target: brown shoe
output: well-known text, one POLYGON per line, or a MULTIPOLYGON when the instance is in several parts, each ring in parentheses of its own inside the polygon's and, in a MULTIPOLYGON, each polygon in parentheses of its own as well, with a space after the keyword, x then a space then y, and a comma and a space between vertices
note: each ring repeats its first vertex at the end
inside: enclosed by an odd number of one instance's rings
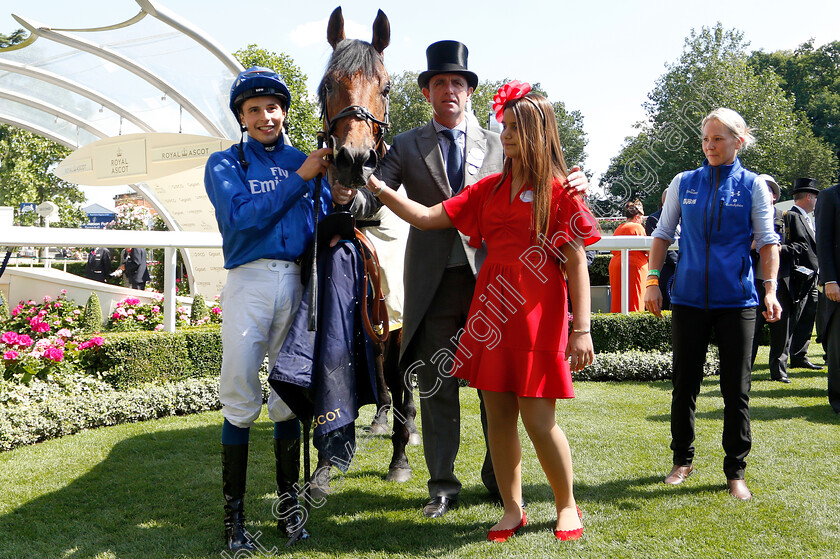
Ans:
POLYGON ((684 482, 694 471, 693 463, 692 465, 684 466, 674 465, 668 476, 664 479, 663 483, 670 485, 678 485, 684 482))
POLYGON ((733 479, 727 481, 728 490, 730 495, 742 501, 746 501, 751 499, 752 495, 743 479, 733 479))

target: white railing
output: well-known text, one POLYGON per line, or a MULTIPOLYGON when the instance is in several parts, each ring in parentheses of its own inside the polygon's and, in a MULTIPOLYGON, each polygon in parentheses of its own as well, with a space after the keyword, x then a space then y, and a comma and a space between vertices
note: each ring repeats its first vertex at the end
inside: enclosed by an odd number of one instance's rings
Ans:
MULTIPOLYGON (((653 237, 629 236, 603 236, 601 240, 586 248, 590 250, 609 251, 616 250, 620 250, 621 254, 621 314, 629 314, 629 252, 632 250, 644 250, 649 252, 653 242, 653 237)), ((670 250, 678 250, 678 243, 671 245, 670 250)))
POLYGON ((142 231, 48 228, 8 226, 0 228, 0 247, 16 247, 20 246, 33 247, 73 246, 82 247, 118 247, 137 246, 151 248, 165 248, 165 253, 163 261, 164 267, 164 331, 174 331, 176 320, 176 248, 222 248, 222 239, 220 233, 142 231))
MULTIPOLYGON (((0 227, 0 246, 55 247, 53 246, 113 247, 140 246, 150 248, 164 248, 164 329, 171 332, 175 330, 176 288, 176 248, 222 248, 222 239, 220 233, 140 231, 77 229, 22 227, 0 227)), ((601 251, 620 250, 622 255, 621 278, 621 313, 627 315, 629 307, 629 250, 650 250, 654 238, 635 236, 604 236, 600 241, 587 248, 601 251)), ((671 249, 677 249, 676 243, 671 249)))

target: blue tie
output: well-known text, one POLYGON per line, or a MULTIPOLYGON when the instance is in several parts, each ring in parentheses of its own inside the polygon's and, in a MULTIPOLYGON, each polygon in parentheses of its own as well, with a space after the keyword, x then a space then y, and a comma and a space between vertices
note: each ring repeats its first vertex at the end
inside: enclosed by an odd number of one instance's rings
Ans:
POLYGON ((460 147, 456 139, 461 135, 461 130, 445 129, 441 132, 450 140, 450 145, 447 160, 447 174, 452 192, 456 193, 460 190, 463 182, 463 176, 462 155, 460 147))

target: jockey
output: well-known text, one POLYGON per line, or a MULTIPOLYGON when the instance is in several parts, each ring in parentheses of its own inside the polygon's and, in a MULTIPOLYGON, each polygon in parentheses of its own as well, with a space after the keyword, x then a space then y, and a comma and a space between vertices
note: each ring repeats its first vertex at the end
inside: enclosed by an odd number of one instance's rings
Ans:
MULTIPOLYGON (((271 365, 275 361, 301 299, 300 258, 314 237, 314 195, 321 195, 323 212, 332 207, 329 188, 325 181, 316 188, 315 177, 326 173, 328 148, 314 151, 308 156, 285 142, 284 127, 292 98, 281 76, 269 69, 255 66, 239 74, 230 90, 230 108, 241 125, 242 137, 240 143, 210 156, 205 168, 205 185, 223 240, 224 267, 229 271, 220 299, 224 315, 222 330, 223 356, 221 369, 220 398, 224 420, 222 431, 222 465, 226 540, 228 551, 253 550, 257 547, 245 530, 243 513, 250 428, 259 416, 264 396, 258 373, 267 355, 271 365)), ((274 438, 278 500, 274 508, 278 517, 278 528, 287 538, 297 535, 302 520, 296 491, 300 467, 300 423, 285 403, 271 391, 267 403, 269 418, 275 423, 274 438)), ((300 540, 310 537, 305 530, 299 531, 300 540)))

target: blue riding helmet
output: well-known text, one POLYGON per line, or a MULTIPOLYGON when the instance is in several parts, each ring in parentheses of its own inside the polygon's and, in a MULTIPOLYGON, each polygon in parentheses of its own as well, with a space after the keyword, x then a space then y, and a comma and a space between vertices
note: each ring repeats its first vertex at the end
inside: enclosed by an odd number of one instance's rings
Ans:
POLYGON ((231 87, 230 98, 230 108, 238 122, 239 119, 239 108, 244 101, 250 98, 269 95, 276 96, 281 99, 281 104, 284 112, 288 112, 290 104, 291 94, 282 77, 271 69, 265 67, 253 66, 239 74, 231 87))

